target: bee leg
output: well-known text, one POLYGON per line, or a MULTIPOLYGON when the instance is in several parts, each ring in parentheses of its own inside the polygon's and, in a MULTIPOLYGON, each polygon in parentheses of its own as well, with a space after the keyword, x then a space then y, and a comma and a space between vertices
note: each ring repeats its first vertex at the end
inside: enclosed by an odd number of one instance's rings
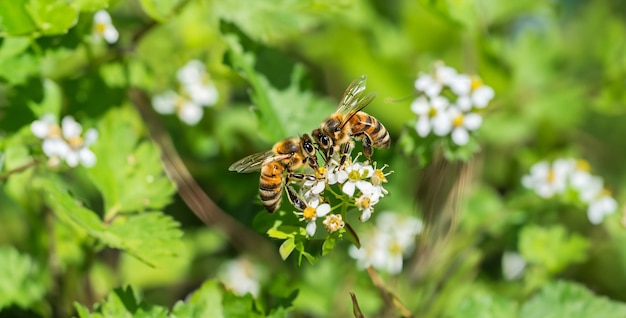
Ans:
POLYGON ((288 194, 288 198, 291 204, 297 209, 301 211, 305 209, 307 206, 306 202, 298 196, 298 195, 292 187, 288 185, 285 185, 286 191, 288 194))
POLYGON ((319 180, 315 175, 298 173, 289 173, 287 177, 289 181, 296 180, 303 181, 301 180, 311 181, 315 181, 319 180))
POLYGON ((367 159, 371 161, 371 157, 373 152, 372 143, 371 137, 366 133, 363 133, 363 152, 367 159))
POLYGON ((346 160, 352 149, 352 142, 346 142, 341 149, 341 155, 340 162, 339 166, 341 167, 345 164, 346 160))

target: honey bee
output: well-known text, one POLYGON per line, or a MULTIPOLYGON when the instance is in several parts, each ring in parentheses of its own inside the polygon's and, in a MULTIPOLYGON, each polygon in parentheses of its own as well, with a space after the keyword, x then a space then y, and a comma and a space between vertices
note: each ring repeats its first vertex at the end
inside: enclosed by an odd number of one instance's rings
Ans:
POLYGON ((317 177, 313 175, 293 172, 297 169, 307 165, 316 171, 319 169, 315 148, 311 139, 306 133, 301 138, 288 138, 278 142, 269 151, 252 154, 243 158, 232 164, 229 168, 230 171, 235 171, 239 173, 246 173, 260 170, 259 194, 262 204, 267 211, 271 213, 276 212, 281 202, 283 187, 288 194, 288 198, 292 205, 300 210, 306 209, 306 204, 289 185, 290 181, 305 180, 317 181, 317 177))
POLYGON ((390 145, 390 137, 386 128, 374 117, 362 111, 375 97, 375 93, 362 94, 366 87, 366 75, 362 75, 351 83, 346 90, 343 95, 336 111, 321 123, 320 128, 313 130, 312 135, 319 147, 325 157, 327 164, 334 153, 341 153, 340 166, 343 166, 348 155, 353 147, 352 138, 362 141, 364 154, 369 161, 373 152, 373 148, 388 148, 390 145))

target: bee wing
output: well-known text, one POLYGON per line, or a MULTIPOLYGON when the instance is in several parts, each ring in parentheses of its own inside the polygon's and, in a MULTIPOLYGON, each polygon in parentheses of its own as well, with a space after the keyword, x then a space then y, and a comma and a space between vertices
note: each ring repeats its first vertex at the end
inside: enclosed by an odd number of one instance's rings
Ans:
POLYGON ((271 150, 269 151, 252 154, 241 159, 232 164, 229 168, 229 171, 235 171, 239 173, 246 173, 260 170, 265 163, 286 159, 290 157, 290 155, 276 155, 271 150))
POLYGON ((343 121, 340 127, 343 127, 350 119, 353 116, 367 106, 376 97, 376 93, 371 92, 365 95, 363 93, 366 87, 366 83, 367 75, 362 75, 353 81, 348 87, 344 93, 337 108, 336 113, 340 113, 343 114, 343 121))

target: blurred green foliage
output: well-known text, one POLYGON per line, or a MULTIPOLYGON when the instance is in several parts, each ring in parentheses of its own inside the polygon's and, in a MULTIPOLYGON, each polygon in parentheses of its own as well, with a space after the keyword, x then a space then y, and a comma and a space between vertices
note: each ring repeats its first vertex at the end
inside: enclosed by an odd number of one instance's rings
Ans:
MULTIPOLYGON (((97 316, 256 317, 346 317, 354 313, 348 292, 354 292, 365 316, 401 316, 401 306, 418 317, 626 317, 626 235, 621 207, 599 225, 590 225, 583 207, 556 199, 543 199, 521 186, 520 178, 539 160, 570 157, 586 159, 620 202, 626 200, 626 124, 626 4, 619 1, 373 0, 230 1, 208 0, 135 1, 91 0, 67 1, 17 0, 0 2, 0 316, 85 317, 97 316), (268 150, 278 140, 312 132, 333 110, 349 81, 367 73, 369 90, 379 95, 366 110, 382 122, 393 138, 391 150, 375 150, 374 161, 390 164, 389 195, 375 209, 422 217, 427 208, 419 199, 424 189, 439 189, 442 183, 460 181, 467 195, 461 202, 452 235, 433 243, 426 230, 399 276, 381 274, 385 291, 348 256, 349 240, 302 240, 290 226, 299 222, 283 201, 283 210, 267 215, 257 200, 258 174, 241 175, 228 172, 228 165, 247 154, 268 150), (483 125, 467 146, 457 147, 447 139, 418 137, 414 129, 415 117, 409 106, 415 95, 414 79, 440 60, 466 74, 476 74, 497 92, 493 101, 482 113, 483 125), (199 125, 187 126, 172 115, 157 117, 132 97, 138 91, 148 96, 176 88, 176 72, 192 58, 202 61, 221 96, 217 104, 206 109, 199 125), (51 165, 29 125, 48 112, 60 119, 70 114, 86 128, 96 128, 99 136, 91 148, 97 159, 93 168, 51 165), (209 207, 208 228, 198 217, 168 167, 162 139, 170 138, 186 169, 222 212, 209 207), (244 254, 267 273, 258 297, 236 295, 221 278, 222 265, 244 254), (94 12, 106 8, 120 36, 112 45, 94 35, 94 12), (436 179, 428 179, 425 172, 441 150, 448 161, 469 166, 470 176, 442 170, 436 179), (507 280, 503 274, 503 252, 517 250, 527 265, 521 279, 507 280), (388 291, 400 302, 385 300, 388 291), (262 246, 270 246, 276 253, 266 253, 262 246), (300 257, 287 257, 296 249, 300 257)), ((373 225, 349 219, 356 233, 373 225)))

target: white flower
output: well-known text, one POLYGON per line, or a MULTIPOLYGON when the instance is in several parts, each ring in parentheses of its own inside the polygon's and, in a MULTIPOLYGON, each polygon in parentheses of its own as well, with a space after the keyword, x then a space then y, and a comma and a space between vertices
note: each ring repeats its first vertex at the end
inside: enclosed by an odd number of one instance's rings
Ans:
POLYGON ((217 89, 213 83, 209 81, 209 77, 207 72, 203 63, 197 60, 191 60, 177 72, 177 78, 193 102, 199 105, 208 106, 215 104, 219 98, 217 89))
POLYGON ((365 192, 369 190, 372 186, 370 182, 363 180, 372 176, 373 170, 373 166, 362 163, 356 162, 346 166, 345 168, 337 172, 337 179, 339 183, 343 183, 342 191, 347 194, 351 197, 355 195, 354 194, 357 187, 361 192, 365 192))
POLYGON ((96 162, 96 156, 88 147, 95 142, 98 137, 98 132, 92 128, 86 131, 84 137, 81 136, 82 130, 82 126, 78 123, 70 116, 65 116, 62 121, 62 128, 63 136, 66 141, 69 148, 64 158, 67 164, 71 167, 76 167, 79 163, 86 167, 92 167, 96 162))
POLYGON ((419 116, 415 127, 417 132, 421 137, 425 137, 432 131, 435 135, 440 136, 447 135, 450 131, 452 126, 451 121, 446 111, 449 104, 449 102, 445 97, 439 96, 432 97, 430 100, 424 96, 419 96, 411 105, 411 110, 419 116))
POLYGON ((36 137, 43 139, 42 148, 47 157, 52 158, 64 158, 69 150, 69 146, 66 141, 62 137, 61 127, 57 123, 55 116, 51 114, 45 114, 38 120, 34 121, 31 125, 31 130, 36 137))
POLYGON ((323 222, 324 225, 329 233, 333 233, 345 227, 345 223, 342 218, 341 214, 331 214, 326 216, 323 222))
POLYGON ((471 95, 472 104, 477 108, 485 108, 495 95, 494 89, 489 86, 483 84, 475 88, 473 84, 473 89, 471 95))
POLYGON ((161 114, 169 114, 176 113, 180 120, 189 125, 195 125, 200 121, 203 115, 203 107, 177 94, 176 92, 170 90, 154 96, 152 101, 154 110, 161 114))
POLYGON ((97 37, 104 38, 105 41, 110 44, 117 42, 119 35, 117 29, 113 26, 110 15, 104 10, 100 10, 95 13, 94 18, 94 33, 97 37))
POLYGON ((389 166, 385 165, 380 169, 376 167, 376 163, 374 163, 374 170, 370 178, 373 189, 378 196, 382 197, 389 192, 383 187, 383 183, 387 183, 388 182, 386 177, 394 171, 384 173, 383 170, 389 166))
POLYGON ((617 203, 615 199, 610 196, 606 190, 601 192, 594 201, 590 201, 587 212, 588 218, 591 223, 595 225, 600 224, 603 220, 605 216, 614 213, 617 209, 617 203))
POLYGON ((545 161, 540 162, 532 166, 530 170, 530 174, 523 177, 522 180, 522 184, 527 188, 532 189, 540 196, 544 198, 548 198, 564 192, 567 186, 568 178, 574 167, 574 163, 572 160, 560 159, 551 164, 545 161))
POLYGON ((308 236, 314 236, 316 231, 316 222, 317 218, 322 217, 329 213, 331 209, 329 204, 325 203, 320 205, 319 199, 315 199, 308 202, 307 207, 301 212, 296 212, 297 215, 301 216, 301 221, 307 221, 306 230, 308 236))
POLYGON ((357 267, 364 268, 369 266, 395 274, 399 273, 402 269, 404 257, 409 255, 414 245, 415 236, 421 232, 422 228, 422 223, 417 219, 412 217, 400 216, 394 213, 384 212, 378 216, 376 223, 376 227, 371 231, 362 236, 360 250, 352 245, 349 250, 349 255, 357 260, 357 267))
POLYGON ((370 191, 364 192, 359 197, 355 199, 355 204, 358 210, 363 212, 359 218, 361 222, 365 222, 370 218, 374 208, 374 205, 379 202, 379 196, 372 188, 370 191))
POLYGON ((520 278, 523 274, 527 263, 524 259, 519 253, 511 251, 504 251, 502 258, 502 271, 504 279, 511 281, 520 278))
POLYGON ((225 288, 240 296, 250 293, 253 297, 257 298, 261 287, 259 281, 261 278, 261 271, 253 262, 245 258, 241 258, 229 261, 223 264, 221 267, 219 276, 222 283, 224 284, 225 288))
POLYGON ((485 108, 495 95, 494 89, 484 84, 479 78, 475 77, 470 79, 470 76, 464 75, 467 80, 467 84, 462 90, 454 91, 458 96, 456 104, 462 111, 470 111, 474 107, 480 109, 485 108))
POLYGON ((317 180, 308 180, 304 181, 303 185, 303 189, 306 189, 305 194, 309 192, 314 195, 318 195, 324 191, 327 182, 328 182, 327 178, 328 172, 327 168, 323 167, 319 167, 319 168, 315 175, 317 178, 317 180))
POLYGON ((482 122, 482 117, 476 113, 462 113, 459 109, 455 107, 448 108, 448 115, 451 120, 452 127, 453 127, 451 136, 454 143, 460 146, 467 144, 469 140, 469 132, 477 130, 481 126, 482 122))
POLYGON ((457 76, 457 72, 454 68, 446 66, 442 63, 436 63, 435 68, 433 74, 423 74, 418 77, 414 84, 417 91, 424 92, 427 96, 434 97, 438 96, 441 92, 444 86, 447 85, 457 76))

